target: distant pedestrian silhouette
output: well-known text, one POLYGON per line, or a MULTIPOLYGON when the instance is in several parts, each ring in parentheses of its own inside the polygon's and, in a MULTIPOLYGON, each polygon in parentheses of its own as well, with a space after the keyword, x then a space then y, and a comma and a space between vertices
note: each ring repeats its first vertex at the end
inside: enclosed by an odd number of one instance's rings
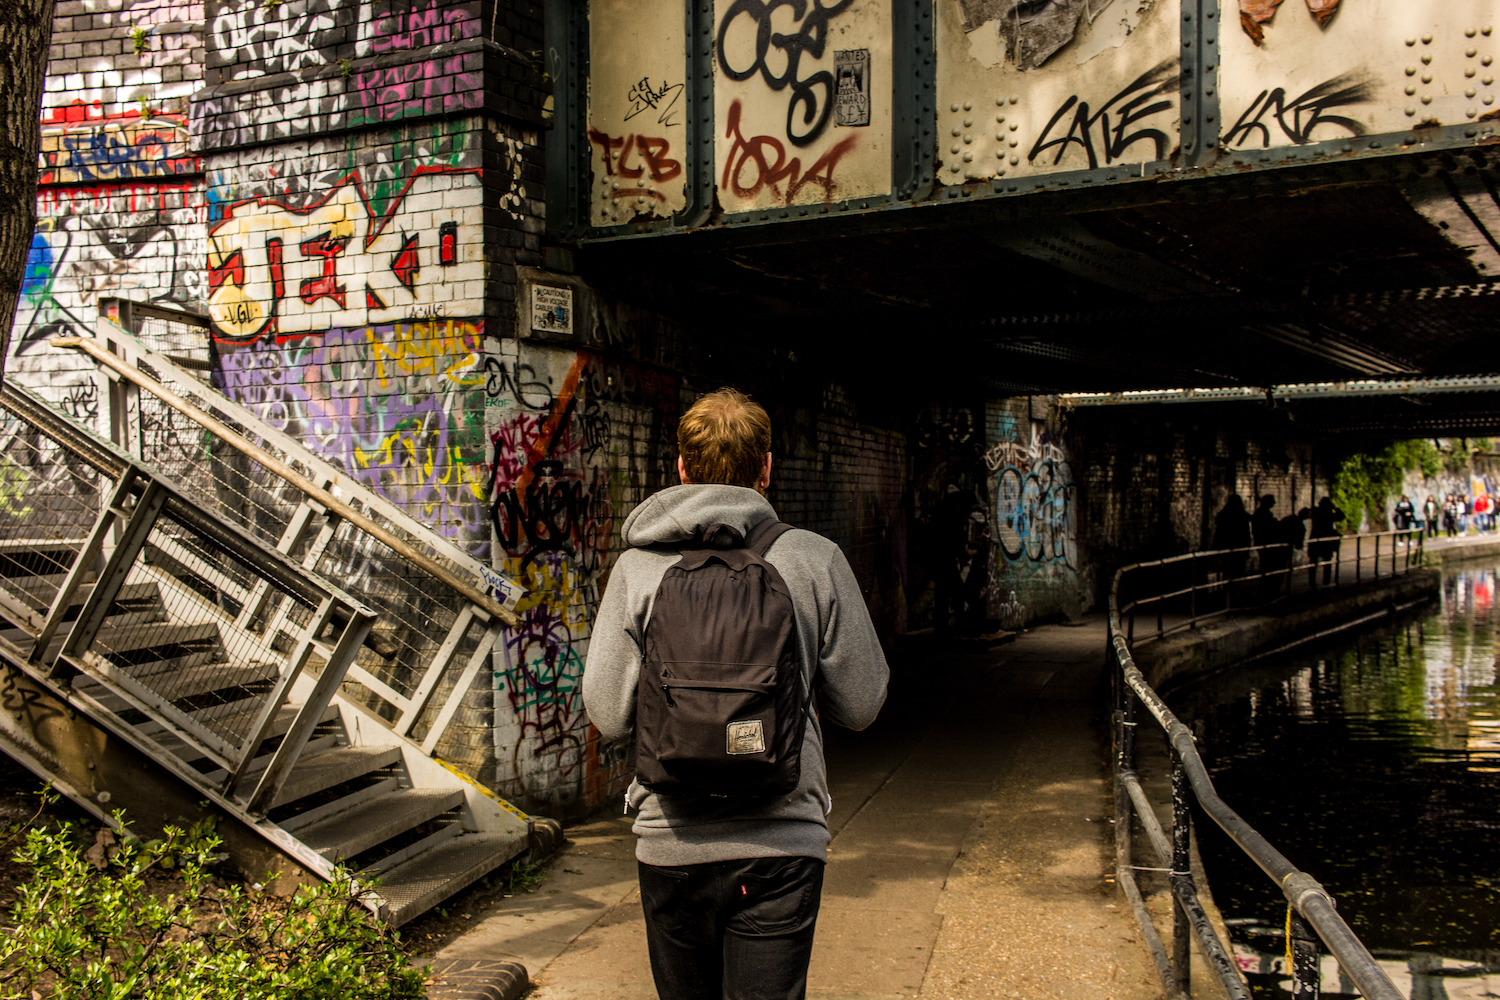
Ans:
MULTIPOLYGON (((1230 493, 1223 507, 1215 517, 1215 528, 1211 545, 1213 550, 1247 549, 1251 544, 1250 516, 1240 495, 1230 493)), ((1245 550, 1222 556, 1220 570, 1226 580, 1231 580, 1244 575, 1249 555, 1245 550)))
POLYGON ((1330 497, 1324 496, 1312 510, 1304 508, 1304 512, 1310 520, 1310 536, 1313 540, 1308 546, 1309 568, 1309 584, 1316 586, 1317 564, 1323 561, 1323 583, 1327 586, 1331 581, 1334 555, 1339 543, 1335 541, 1323 541, 1319 539, 1336 538, 1339 534, 1336 524, 1344 518, 1344 512, 1333 503, 1330 497))
MULTIPOLYGON (((1274 495, 1267 494, 1260 497, 1255 511, 1250 520, 1255 546, 1280 546, 1286 541, 1284 530, 1274 511, 1276 500, 1274 495)), ((1272 548, 1261 548, 1258 553, 1261 578, 1262 600, 1266 599, 1285 583, 1280 572, 1290 567, 1290 548, 1272 548)))

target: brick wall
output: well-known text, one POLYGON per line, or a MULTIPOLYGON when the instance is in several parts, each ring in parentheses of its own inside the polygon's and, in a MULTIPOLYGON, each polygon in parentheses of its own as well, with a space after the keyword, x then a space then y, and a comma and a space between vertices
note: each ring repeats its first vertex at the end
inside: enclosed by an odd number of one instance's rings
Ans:
POLYGON ((1096 569, 1095 590, 1100 599, 1116 567, 1131 562, 1212 547, 1215 517, 1232 493, 1239 494, 1251 510, 1257 496, 1276 496, 1275 514, 1282 517, 1314 504, 1329 491, 1331 451, 1303 437, 1284 412, 1252 406, 1181 409, 1170 407, 1079 408, 1066 415, 1065 437, 1075 458, 1083 542, 1096 569))
POLYGON ((103 383, 75 353, 54 351, 46 342, 56 335, 91 335, 100 297, 116 294, 188 308, 201 307, 205 291, 201 264, 207 208, 200 157, 188 147, 189 98, 203 80, 203 4, 178 0, 65 0, 58 4, 42 107, 38 224, 30 247, 6 375, 47 395, 81 418, 96 419, 103 383))

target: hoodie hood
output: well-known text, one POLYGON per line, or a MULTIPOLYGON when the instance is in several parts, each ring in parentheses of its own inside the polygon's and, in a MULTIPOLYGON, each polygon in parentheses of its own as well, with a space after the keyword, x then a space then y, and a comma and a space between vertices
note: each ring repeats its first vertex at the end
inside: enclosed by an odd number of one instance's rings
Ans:
POLYGON ((652 495, 626 518, 622 530, 622 539, 628 547, 643 547, 653 545, 679 545, 693 538, 710 524, 726 524, 745 534, 759 522, 777 515, 770 504, 758 491, 745 487, 711 484, 688 484, 668 488, 652 495))

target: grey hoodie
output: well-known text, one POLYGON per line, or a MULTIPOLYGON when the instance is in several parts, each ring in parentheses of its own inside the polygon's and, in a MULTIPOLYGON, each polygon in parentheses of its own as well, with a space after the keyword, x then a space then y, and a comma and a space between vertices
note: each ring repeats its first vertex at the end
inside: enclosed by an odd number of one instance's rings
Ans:
MULTIPOLYGON (((622 741, 633 735, 637 684, 642 664, 645 632, 658 586, 667 568, 679 559, 679 547, 711 523, 729 524, 744 532, 776 513, 762 495, 751 489, 719 485, 679 485, 654 494, 627 517, 621 533, 627 547, 614 566, 593 627, 583 679, 583 699, 590 718, 605 740, 622 741)), ((636 811, 637 859, 650 865, 671 866, 770 856, 810 856, 824 861, 829 837, 825 818, 831 807, 819 719, 807 725, 802 751, 800 784, 791 794, 768 800, 691 800, 655 794, 633 781, 626 794, 627 806, 636 811)), ((805 678, 811 687, 815 670, 823 718, 857 730, 873 722, 885 698, 888 669, 857 582, 842 551, 832 541, 807 530, 790 530, 777 539, 765 555, 785 579, 793 601, 805 678)))

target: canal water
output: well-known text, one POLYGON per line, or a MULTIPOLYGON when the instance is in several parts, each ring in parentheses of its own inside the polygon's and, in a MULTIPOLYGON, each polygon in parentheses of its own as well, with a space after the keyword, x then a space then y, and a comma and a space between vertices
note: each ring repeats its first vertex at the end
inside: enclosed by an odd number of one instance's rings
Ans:
MULTIPOLYGON (((1174 710, 1192 727, 1220 795, 1295 864, 1325 884, 1343 916, 1412 1000, 1500 997, 1500 654, 1497 567, 1444 572, 1440 598, 1375 631, 1348 634, 1339 644, 1269 657, 1171 697, 1174 710)), ((1199 818, 1199 843, 1213 895, 1232 932, 1234 950, 1258 997, 1290 996, 1284 957, 1285 901, 1274 885, 1213 824, 1199 818)), ((1324 958, 1324 995, 1355 992, 1330 956, 1324 958)))

